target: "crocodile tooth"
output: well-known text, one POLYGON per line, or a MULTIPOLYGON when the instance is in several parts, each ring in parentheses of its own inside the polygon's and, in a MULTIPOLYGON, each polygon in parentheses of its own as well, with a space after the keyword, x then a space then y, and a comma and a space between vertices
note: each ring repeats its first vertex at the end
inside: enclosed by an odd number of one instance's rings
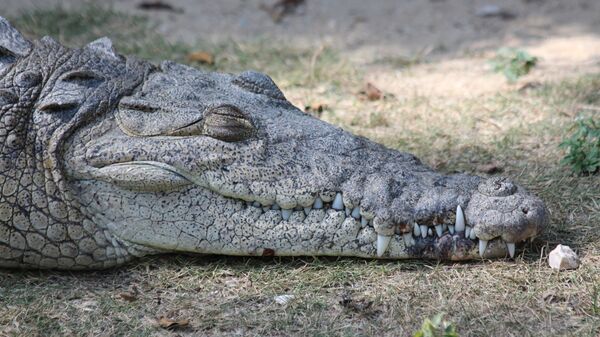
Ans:
POLYGON ((427 235, 429 236, 433 236, 433 232, 431 228, 428 228, 427 235))
POLYGON ((361 217, 361 225, 363 228, 366 227, 369 221, 369 219, 368 221, 365 217, 361 217))
POLYGON ((261 207, 261 205, 258 201, 254 201, 252 205, 255 207, 257 207, 257 208, 261 207))
POLYGON ((315 200, 313 206, 311 207, 315 209, 319 209, 323 208, 323 202, 320 197, 317 197, 315 200))
POLYGON ((345 209, 345 213, 347 217, 350 216, 352 210, 349 208, 345 208, 344 211, 345 209))
POLYGON ((338 192, 336 195, 331 207, 334 209, 339 210, 343 210, 344 208, 343 202, 341 193, 338 192))
POLYGON ((465 233, 465 238, 469 238, 471 230, 471 227, 470 226, 466 226, 465 233))
POLYGON ((441 237, 443 233, 443 226, 441 225, 436 225, 435 227, 436 233, 438 237, 441 237))
POLYGON ((426 238, 427 236, 428 229, 426 225, 420 225, 420 229, 421 235, 422 238, 426 238))
POLYGON ((312 209, 311 207, 304 207, 304 211, 305 215, 308 215, 312 209))
POLYGON ((443 224, 442 226, 443 232, 447 231, 448 229, 448 225, 447 224, 443 224))
POLYGON ((413 226, 413 234, 416 238, 417 237, 421 235, 420 226, 416 223, 414 223, 413 226))
POLYGON ((411 233, 410 232, 408 233, 404 233, 403 236, 404 241, 405 245, 405 246, 409 247, 413 245, 414 244, 414 240, 411 233))
POLYGON ((476 235, 474 229, 475 228, 471 228, 470 235, 469 234, 469 239, 474 240, 476 239, 476 235))
POLYGON ((506 242, 507 247, 509 254, 511 258, 514 258, 515 254, 515 243, 512 243, 506 242))
POLYGON ((484 254, 487 247, 488 242, 489 241, 480 239, 479 242, 479 254, 482 258, 484 254))
POLYGON ((263 207, 262 208, 263 212, 267 212, 268 211, 271 209, 269 206, 265 206, 263 207))
POLYGON ((282 209, 281 212, 283 220, 287 220, 289 219, 291 215, 293 210, 291 209, 282 209))
POLYGON ((352 211, 351 216, 356 219, 359 219, 360 217, 360 209, 359 207, 355 207, 352 211))
POLYGON ((465 229, 465 222, 464 215, 462 209, 460 205, 457 206, 456 214, 455 229, 457 233, 463 232, 465 229))
POLYGON ((273 210, 279 210, 281 209, 279 205, 277 204, 273 204, 271 208, 273 210))
POLYGON ((454 234, 455 232, 455 226, 453 225, 448 225, 448 229, 451 234, 454 234))
POLYGON ((380 234, 378 234, 377 239, 377 255, 378 257, 382 257, 387 250, 388 247, 391 240, 392 236, 388 236, 380 234))

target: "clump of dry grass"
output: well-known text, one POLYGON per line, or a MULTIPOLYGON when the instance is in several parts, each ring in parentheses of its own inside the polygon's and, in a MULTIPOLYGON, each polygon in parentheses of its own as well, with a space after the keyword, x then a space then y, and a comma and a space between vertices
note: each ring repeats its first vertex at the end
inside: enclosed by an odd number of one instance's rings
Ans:
MULTIPOLYGON (((396 262, 341 258, 247 258, 204 256, 166 256, 146 258, 121 268, 100 272, 0 271, 0 336, 145 336, 149 335, 214 336, 351 336, 411 336, 424 319, 445 311, 446 319, 456 324, 460 336, 597 336, 600 331, 600 179, 596 176, 576 177, 558 163, 563 153, 557 147, 575 115, 592 113, 586 109, 600 90, 600 75, 586 75, 559 82, 544 82, 541 87, 522 92, 509 88, 496 93, 467 98, 440 97, 409 93, 378 101, 363 101, 355 95, 361 85, 361 73, 339 66, 341 57, 332 51, 330 56, 314 55, 314 50, 305 50, 290 63, 274 57, 279 51, 272 50, 270 62, 265 67, 297 106, 305 101, 325 102, 329 108, 323 114, 323 118, 355 132, 399 149, 415 153, 426 162, 446 172, 461 171, 483 174, 476 169, 479 164, 497 162, 502 174, 513 177, 546 200, 551 216, 551 224, 536 242, 527 246, 514 261, 490 261, 467 263, 438 263, 430 261, 402 261, 396 262), (582 266, 575 271, 557 272, 547 268, 546 255, 558 242, 573 246, 582 257, 582 266), (191 320, 189 326, 170 333, 158 327, 157 320, 161 316, 191 320), (292 65, 300 75, 312 69, 316 83, 303 75, 285 77, 292 65), (283 293, 296 296, 287 305, 277 304, 273 298, 283 293), (374 115, 383 116, 385 123, 368 124, 374 115), (327 68, 334 62, 339 68, 327 68)), ((240 45, 222 48, 230 60, 216 67, 228 67, 233 63, 261 66, 260 50, 240 45)))

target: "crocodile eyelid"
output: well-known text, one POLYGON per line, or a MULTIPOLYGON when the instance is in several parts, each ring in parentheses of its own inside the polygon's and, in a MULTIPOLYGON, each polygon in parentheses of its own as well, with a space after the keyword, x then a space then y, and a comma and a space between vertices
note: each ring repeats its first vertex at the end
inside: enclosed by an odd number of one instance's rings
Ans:
POLYGON ((83 69, 85 70, 77 70, 71 71, 65 74, 61 77, 61 81, 70 82, 80 82, 95 81, 99 81, 104 79, 104 77, 96 72, 91 70, 83 69))

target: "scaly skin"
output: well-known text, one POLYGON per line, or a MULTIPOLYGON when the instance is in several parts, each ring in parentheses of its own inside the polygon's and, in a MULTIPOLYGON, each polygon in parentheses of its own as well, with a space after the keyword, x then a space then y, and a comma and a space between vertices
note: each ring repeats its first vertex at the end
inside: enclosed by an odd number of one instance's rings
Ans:
POLYGON ((32 43, 24 39, 6 20, 0 18, 0 137, 3 143, 0 160, 0 267, 79 269, 108 268, 142 255, 173 251, 233 255, 328 255, 376 258, 425 258, 459 260, 514 255, 514 244, 537 235, 547 221, 545 204, 506 178, 487 179, 461 174, 445 176, 428 168, 412 155, 392 150, 307 115, 290 104, 268 76, 251 71, 236 75, 204 72, 167 61, 156 67, 147 62, 115 54, 108 39, 100 39, 81 49, 69 50, 48 37, 32 43))

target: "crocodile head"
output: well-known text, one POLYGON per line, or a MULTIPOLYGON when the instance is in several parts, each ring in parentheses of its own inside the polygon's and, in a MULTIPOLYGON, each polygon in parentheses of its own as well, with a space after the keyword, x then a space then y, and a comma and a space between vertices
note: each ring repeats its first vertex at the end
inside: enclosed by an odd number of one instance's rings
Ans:
MULTIPOLYGON (((382 258, 428 258, 458 260, 514 256, 515 245, 538 234, 547 221, 546 209, 542 201, 507 178, 495 177, 487 179, 462 174, 446 175, 435 172, 412 155, 396 151, 352 134, 304 113, 289 103, 274 82, 265 74, 249 71, 237 75, 207 72, 165 61, 159 67, 115 55, 106 39, 89 47, 68 53, 93 53, 95 62, 64 62, 60 73, 52 76, 65 80, 65 75, 85 69, 84 75, 66 77, 95 81, 92 90, 61 89, 65 83, 42 81, 38 101, 52 102, 54 114, 62 117, 41 145, 53 149, 49 180, 61 188, 45 191, 78 216, 80 223, 68 222, 66 240, 72 240, 76 254, 88 256, 88 267, 111 266, 135 255, 171 251, 237 255, 322 255, 382 258), (68 232, 68 228, 79 228, 73 236, 68 232), (58 102, 73 102, 63 106, 58 102)), ((48 211, 45 216, 56 220, 48 211)))

